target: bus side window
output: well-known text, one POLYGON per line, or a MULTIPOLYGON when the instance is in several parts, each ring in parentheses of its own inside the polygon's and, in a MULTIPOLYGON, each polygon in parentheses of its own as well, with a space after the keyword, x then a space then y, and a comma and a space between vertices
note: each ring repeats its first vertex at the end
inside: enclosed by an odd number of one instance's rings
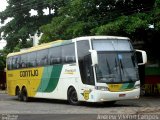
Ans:
POLYGON ((37 66, 43 66, 48 64, 48 49, 43 49, 45 50, 41 50, 37 52, 37 66))
POLYGON ((68 63, 72 63, 76 62, 75 59, 75 50, 73 42, 72 44, 70 44, 62 46, 62 60, 64 64, 68 63))
POLYGON ((66 56, 65 60, 67 63, 71 63, 76 61, 75 58, 75 56, 66 56))
POLYGON ((50 56, 49 64, 54 64, 54 57, 52 56, 50 56))
POLYGON ((17 56, 16 59, 16 66, 15 64, 17 70, 18 69, 20 68, 20 56, 17 56))
POLYGON ((19 69, 20 67, 20 56, 14 56, 12 60, 12 68, 15 69, 19 69))
POLYGON ((16 60, 14 56, 12 59, 12 69, 13 69, 17 68, 15 66, 15 62, 16 60))
POLYGON ((21 68, 26 68, 27 66, 27 54, 23 54, 22 56, 21 54, 21 60, 20 64, 21 68))
POLYGON ((57 47, 54 47, 49 49, 48 60, 49 63, 47 64, 52 65, 57 64, 61 64, 61 46, 57 47))
POLYGON ((7 69, 10 70, 12 69, 12 57, 9 57, 7 60, 7 69))
POLYGON ((27 56, 28 59, 27 62, 28 67, 36 67, 36 52, 31 52, 33 53, 28 53, 27 56))

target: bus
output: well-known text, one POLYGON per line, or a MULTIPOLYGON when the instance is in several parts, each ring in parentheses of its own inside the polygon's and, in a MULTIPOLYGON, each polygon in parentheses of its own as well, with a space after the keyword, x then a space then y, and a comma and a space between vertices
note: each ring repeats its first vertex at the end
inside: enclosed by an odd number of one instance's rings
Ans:
POLYGON ((140 83, 138 69, 138 64, 141 65, 147 63, 147 57, 145 51, 137 50, 139 58, 138 60, 137 57, 136 51, 133 47, 129 38, 125 37, 111 36, 87 36, 83 37, 79 37, 69 40, 58 40, 53 42, 47 43, 33 47, 23 51, 8 54, 7 59, 6 69, 7 79, 7 90, 9 95, 17 96, 20 101, 27 101, 31 98, 42 98, 53 99, 68 100, 69 104, 76 105, 80 102, 98 102, 96 103, 105 102, 115 102, 119 100, 132 99, 138 99, 140 95, 140 83))

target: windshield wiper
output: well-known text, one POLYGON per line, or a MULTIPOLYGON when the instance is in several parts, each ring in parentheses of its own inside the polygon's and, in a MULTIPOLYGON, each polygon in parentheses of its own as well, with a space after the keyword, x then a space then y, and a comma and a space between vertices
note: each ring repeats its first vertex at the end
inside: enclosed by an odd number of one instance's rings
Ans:
POLYGON ((120 61, 119 64, 120 62, 120 67, 123 72, 124 75, 124 70, 121 59, 118 61, 120 61))
MULTIPOLYGON (((126 74, 130 81, 131 79, 131 78, 128 73, 126 69, 124 69, 121 59, 120 61, 120 65, 121 69, 123 72, 123 74, 127 73, 126 74)), ((121 75, 122 75, 122 74, 121 73, 121 75)))
POLYGON ((108 73, 111 74, 111 69, 107 59, 106 57, 106 61, 108 69, 108 73))

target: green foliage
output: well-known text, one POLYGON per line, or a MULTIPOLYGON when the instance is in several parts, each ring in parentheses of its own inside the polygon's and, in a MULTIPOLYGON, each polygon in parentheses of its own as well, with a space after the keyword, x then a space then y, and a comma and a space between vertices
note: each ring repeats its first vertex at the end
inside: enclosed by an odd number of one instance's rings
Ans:
POLYGON ((5 62, 6 64, 6 53, 5 55, 4 51, 0 50, 0 70, 4 70, 4 69, 6 65, 5 62))
POLYGON ((15 48, 16 50, 18 43, 19 45, 22 40, 22 43, 25 43, 21 45, 20 44, 20 48, 31 47, 27 44, 26 40, 32 35, 39 31, 39 27, 50 22, 52 20, 53 16, 55 16, 57 15, 57 11, 59 7, 64 5, 65 0, 24 0, 18 1, 20 0, 8 0, 8 5, 5 11, 0 12, 0 15, 1 23, 4 23, 5 19, 6 21, 8 17, 13 19, 4 26, 0 28, 0 33, 2 33, 3 33, 3 37, 2 34, 1 35, 1 40, 2 38, 5 39, 7 41, 7 45, 6 47, 11 53, 15 48), (31 9, 37 10, 38 14, 39 15, 34 16, 33 15, 32 17, 30 13, 31 9), (44 15, 42 10, 46 8, 49 8, 49 15, 44 15), (51 15, 51 10, 54 9, 54 14, 52 13, 51 15))
POLYGON ((48 42, 53 41, 59 39, 69 39, 80 36, 95 35, 111 35, 126 36, 130 37, 134 40, 142 40, 148 44, 149 38, 152 39, 154 34, 159 34, 160 28, 160 0, 114 0, 20 0, 8 0, 9 5, 6 10, 0 13, 1 24, 8 18, 10 17, 13 19, 3 27, 0 28, 0 33, 3 33, 0 38, 7 40, 7 44, 6 48, 8 52, 17 51, 22 48, 32 46, 31 40, 27 41, 27 39, 38 31, 43 33, 40 43, 48 42), (152 37, 147 37, 149 33, 150 28, 147 26, 150 24, 154 24, 154 30, 151 34, 152 37), (38 11, 38 15, 34 16, 30 16, 30 12, 31 8, 38 11), (49 15, 44 15, 42 10, 49 7, 49 15), (51 10, 54 10, 55 14, 51 14, 51 10))
POLYGON ((41 31, 44 33, 41 40, 41 43, 51 41, 58 39, 67 39, 79 36, 94 35, 111 35, 130 36, 134 35, 139 29, 148 29, 148 24, 151 24, 152 15, 150 14, 153 12, 147 12, 152 10, 154 6, 154 0, 151 0, 147 2, 144 0, 140 1, 134 0, 125 0, 127 1, 121 0, 88 0, 68 0, 64 6, 60 7, 58 12, 58 16, 53 18, 51 23, 48 24, 41 27, 41 31))
POLYGON ((128 16, 122 16, 120 17, 116 20, 112 22, 110 22, 105 25, 103 25, 94 29, 90 30, 97 35, 128 35, 132 34, 136 32, 136 30, 141 29, 147 29, 148 27, 149 22, 147 16, 146 18, 147 14, 141 13, 139 13, 134 15, 128 16))
POLYGON ((117 34, 121 33, 122 29, 123 31, 124 25, 124 20, 123 19, 125 18, 121 17, 121 19, 119 19, 115 22, 111 22, 107 24, 103 25, 101 25, 101 26, 91 30, 92 33, 96 35, 119 35, 117 34))

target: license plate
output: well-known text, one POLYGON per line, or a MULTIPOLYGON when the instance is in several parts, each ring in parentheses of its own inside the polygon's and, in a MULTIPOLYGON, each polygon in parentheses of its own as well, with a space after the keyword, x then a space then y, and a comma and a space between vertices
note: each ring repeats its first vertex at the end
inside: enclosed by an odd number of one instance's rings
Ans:
POLYGON ((122 84, 109 84, 108 86, 110 91, 115 92, 119 92, 121 88, 122 84))
POLYGON ((119 97, 125 97, 127 95, 125 94, 119 94, 119 97))

